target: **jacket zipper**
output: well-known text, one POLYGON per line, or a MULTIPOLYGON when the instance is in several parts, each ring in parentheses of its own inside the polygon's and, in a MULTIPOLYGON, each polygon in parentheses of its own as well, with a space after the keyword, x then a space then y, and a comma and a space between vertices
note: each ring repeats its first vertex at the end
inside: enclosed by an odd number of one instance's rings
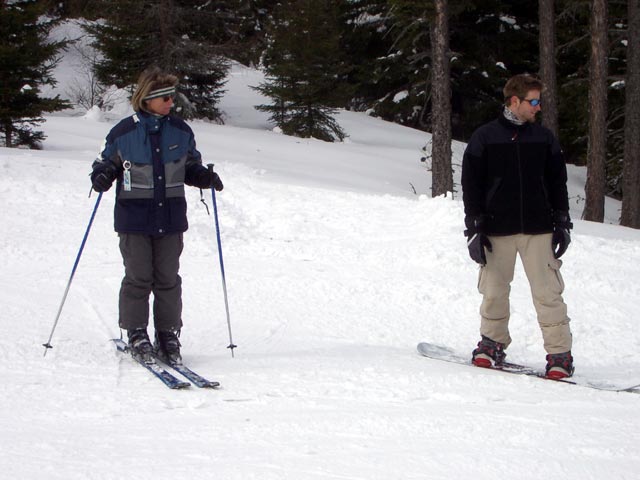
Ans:
POLYGON ((520 152, 520 143, 518 137, 518 133, 517 129, 511 139, 515 142, 516 149, 516 153, 518 165, 519 188, 520 200, 520 219, 521 233, 524 233, 524 208, 523 187, 522 164, 520 152))

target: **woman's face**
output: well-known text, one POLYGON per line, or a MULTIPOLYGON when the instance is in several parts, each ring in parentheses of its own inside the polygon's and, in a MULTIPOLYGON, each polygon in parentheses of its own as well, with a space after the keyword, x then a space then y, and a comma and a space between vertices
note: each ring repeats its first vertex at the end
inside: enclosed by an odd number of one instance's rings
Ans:
POLYGON ((159 97, 151 99, 146 101, 146 109, 150 112, 154 114, 163 116, 168 115, 174 103, 174 95, 166 95, 168 96, 159 97))

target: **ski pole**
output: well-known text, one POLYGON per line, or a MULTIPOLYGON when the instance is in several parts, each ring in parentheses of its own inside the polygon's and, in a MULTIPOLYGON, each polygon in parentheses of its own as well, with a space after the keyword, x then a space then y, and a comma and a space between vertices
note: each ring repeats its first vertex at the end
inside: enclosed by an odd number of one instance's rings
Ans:
MULTIPOLYGON (((211 186, 213 209, 214 207, 214 216, 218 249, 221 273, 225 307, 226 313, 229 337, 230 343, 228 347, 231 350, 232 358, 234 357, 234 353, 233 349, 237 347, 233 342, 232 337, 230 317, 227 290, 224 266, 221 243, 220 231, 218 219, 217 206, 215 191, 215 189, 211 186)), ((208 164, 207 166, 211 174, 213 174, 213 170, 214 164, 208 164)))
POLYGON ((50 343, 57 325, 73 279, 89 234, 95 216, 102 197, 102 192, 100 192, 98 196, 86 230, 79 250, 72 269, 62 300, 58 309, 48 341, 42 345, 45 347, 44 357, 48 350, 54 347, 50 343))

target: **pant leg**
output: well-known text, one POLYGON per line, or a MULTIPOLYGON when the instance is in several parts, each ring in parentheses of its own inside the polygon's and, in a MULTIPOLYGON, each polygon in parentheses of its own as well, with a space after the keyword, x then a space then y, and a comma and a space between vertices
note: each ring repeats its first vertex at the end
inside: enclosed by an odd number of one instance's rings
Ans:
POLYGON ((182 297, 181 278, 179 274, 179 259, 183 249, 183 233, 153 238, 153 284, 152 289, 154 298, 153 309, 155 327, 157 331, 179 331, 182 327, 181 313, 182 309, 182 297))
POLYGON ((121 234, 119 236, 119 243, 125 269, 125 274, 121 284, 119 299, 119 324, 120 328, 128 330, 147 327, 149 316, 149 296, 152 290, 153 276, 153 270, 151 236, 137 234, 121 234))
POLYGON ((572 336, 569 324, 570 320, 567 314, 567 307, 562 298, 564 283, 560 273, 561 261, 554 258, 552 248, 552 234, 543 234, 541 235, 529 235, 523 236, 522 243, 519 247, 519 251, 530 286, 533 300, 544 341, 544 349, 551 354, 568 352, 572 347, 572 336))
POLYGON ((492 252, 486 251, 487 264, 480 269, 478 288, 483 297, 480 309, 481 321, 480 333, 493 340, 504 344, 508 346, 511 342, 508 326, 510 315, 510 305, 509 301, 510 285, 514 276, 516 253, 516 236, 492 237, 488 237, 492 245, 492 252))

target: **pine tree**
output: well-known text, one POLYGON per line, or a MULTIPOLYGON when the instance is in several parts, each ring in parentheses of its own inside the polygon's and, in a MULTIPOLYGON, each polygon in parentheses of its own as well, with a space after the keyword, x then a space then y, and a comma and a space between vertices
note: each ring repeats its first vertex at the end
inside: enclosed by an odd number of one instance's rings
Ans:
MULTIPOLYGON (((357 111, 365 111, 373 108, 392 92, 403 89, 406 83, 404 73, 393 67, 391 62, 387 63, 383 61, 391 51, 394 40, 390 34, 391 27, 388 14, 389 7, 387 0, 352 0, 340 4, 341 32, 341 46, 346 62, 349 66, 346 80, 354 91, 353 97, 349 99, 348 107, 357 111)), ((372 113, 381 116, 380 112, 373 110, 372 113)))
POLYGON ((384 95, 376 98, 372 106, 373 113, 381 118, 415 128, 431 130, 429 84, 431 61, 430 51, 429 21, 433 3, 420 0, 388 0, 384 17, 386 33, 389 43, 387 52, 376 59, 376 70, 375 81, 385 86, 384 95))
MULTIPOLYGON (((502 88, 509 77, 517 73, 537 71, 537 51, 536 13, 525 0, 506 2, 499 0, 488 0, 481 2, 466 2, 462 0, 448 0, 449 11, 452 123, 452 134, 456 139, 466 140, 478 126, 495 117, 502 102, 502 88)), ((420 0, 388 0, 384 2, 373 0, 358 0, 369 6, 373 4, 382 12, 370 17, 370 21, 385 39, 387 52, 377 55, 372 77, 379 90, 376 98, 368 97, 373 113, 387 120, 428 131, 432 130, 431 104, 432 82, 432 47, 429 33, 434 15, 434 3, 420 0)))
POLYGON ((251 66, 255 66, 259 64, 263 53, 266 47, 266 32, 269 21, 276 2, 272 0, 236 0, 234 12, 233 31, 232 40, 225 50, 227 56, 232 59, 244 65, 251 66))
POLYGON ((140 2, 133 0, 121 0, 114 2, 102 21, 84 27, 90 35, 95 37, 94 47, 103 54, 103 59, 95 65, 95 72, 99 80, 106 85, 114 85, 120 88, 126 88, 136 83, 137 75, 153 62, 163 63, 162 50, 155 34, 159 31, 158 18, 151 12, 147 12, 144 2, 140 2))
POLYGON ((96 38, 95 47, 103 53, 104 59, 96 66, 96 72, 102 83, 124 88, 133 86, 140 72, 154 64, 181 77, 180 95, 177 100, 177 111, 186 117, 194 116, 211 120, 220 120, 220 113, 217 107, 230 63, 222 55, 222 45, 229 40, 226 30, 228 18, 232 17, 231 11, 221 2, 202 2, 195 0, 153 0, 145 3, 134 0, 119 0, 111 3, 105 21, 91 25, 86 29, 96 38))
POLYGON ((3 41, 0 45, 0 118, 0 140, 7 147, 26 146, 32 148, 39 148, 41 142, 45 137, 43 133, 33 129, 45 121, 41 114, 67 108, 68 104, 58 96, 51 98, 40 97, 40 87, 46 85, 55 86, 55 80, 51 74, 56 62, 56 55, 65 44, 64 42, 48 42, 47 37, 56 22, 43 16, 45 12, 44 5, 36 0, 17 0, 12 2, 0 1, 0 37, 3 41))
POLYGON ((453 115, 452 121, 454 138, 467 141, 477 127, 496 117, 501 109, 504 101, 502 90, 507 80, 515 74, 538 72, 537 11, 528 0, 511 1, 491 0, 480 2, 463 2, 458 0, 453 4, 458 8, 452 9, 451 30, 451 48, 454 54, 452 65, 452 93, 453 115))
MULTIPOLYGON (((592 86, 590 79, 590 58, 592 37, 590 33, 591 10, 592 0, 556 0, 558 14, 556 19, 558 43, 556 63, 557 68, 559 124, 560 140, 568 162, 582 166, 588 162, 590 111, 594 106, 589 100, 589 91, 592 86)), ((626 60, 627 53, 623 41, 626 32, 623 27, 626 22, 625 2, 606 2, 608 12, 607 45, 603 53, 607 63, 606 88, 607 104, 603 113, 601 126, 606 134, 604 173, 604 191, 606 195, 620 196, 622 191, 622 168, 624 152, 624 114, 625 90, 623 80, 627 69, 626 60)))
POLYGON ((344 104, 349 95, 344 80, 346 69, 341 58, 336 0, 284 0, 276 11, 269 37, 269 42, 264 58, 266 81, 255 88, 263 94, 272 99, 272 104, 256 106, 259 110, 271 113, 270 119, 281 128, 285 134, 307 138, 311 137, 327 141, 342 140, 346 135, 334 118, 335 108, 344 104))

